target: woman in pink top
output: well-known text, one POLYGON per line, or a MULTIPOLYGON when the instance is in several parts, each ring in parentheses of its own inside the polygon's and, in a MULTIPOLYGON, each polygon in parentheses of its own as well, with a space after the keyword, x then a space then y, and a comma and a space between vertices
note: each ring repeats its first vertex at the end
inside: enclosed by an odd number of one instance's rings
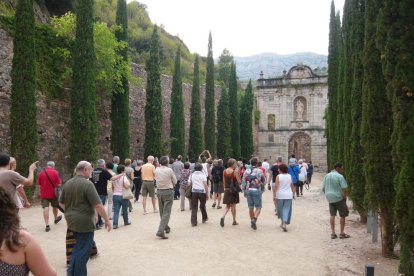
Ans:
POLYGON ((122 214, 125 226, 132 224, 128 219, 128 204, 129 200, 123 199, 122 192, 124 188, 130 188, 130 183, 125 174, 125 165, 118 165, 118 175, 111 177, 113 188, 113 202, 114 206, 113 225, 113 229, 118 229, 118 224, 119 212, 122 206, 122 214))

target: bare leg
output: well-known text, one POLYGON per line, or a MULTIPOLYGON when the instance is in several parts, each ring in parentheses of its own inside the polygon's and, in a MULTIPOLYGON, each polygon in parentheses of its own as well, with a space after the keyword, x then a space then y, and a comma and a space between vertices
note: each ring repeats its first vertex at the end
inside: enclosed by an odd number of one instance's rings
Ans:
POLYGON ((340 217, 340 234, 344 234, 345 222, 345 217, 340 217))
POLYGON ((157 211, 156 205, 156 201, 155 197, 156 196, 152 197, 152 203, 154 212, 157 211))
POLYGON ((47 208, 43 208, 43 214, 44 220, 46 225, 49 225, 49 207, 45 207, 47 208))
POLYGON ((218 204, 216 205, 220 206, 221 202, 221 193, 218 193, 217 196, 218 200, 218 204))
POLYGON ((224 210, 223 217, 224 219, 227 214, 231 207, 231 205, 229 204, 227 204, 224 210))
POLYGON ((332 234, 335 234, 335 216, 331 216, 330 219, 330 223, 332 234))
POLYGON ((52 209, 54 215, 54 219, 56 220, 58 216, 58 209, 55 207, 53 207, 53 211, 52 209))
POLYGON ((254 217, 257 221, 259 214, 260 216, 261 209, 262 208, 256 208, 255 212, 254 213, 254 217))
POLYGON ((237 205, 233 204, 231 206, 231 211, 233 219, 233 222, 236 222, 236 206, 237 205))
POLYGON ((255 218, 254 215, 254 209, 253 208, 249 208, 249 213, 250 219, 254 219, 255 218))
POLYGON ((146 203, 147 197, 146 196, 144 197, 143 195, 143 205, 144 213, 146 213, 147 212, 146 207, 146 203))

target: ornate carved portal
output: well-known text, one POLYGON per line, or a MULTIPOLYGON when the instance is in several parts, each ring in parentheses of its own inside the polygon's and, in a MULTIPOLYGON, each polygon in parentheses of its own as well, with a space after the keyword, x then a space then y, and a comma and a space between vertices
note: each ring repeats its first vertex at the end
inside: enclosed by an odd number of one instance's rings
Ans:
POLYGON ((309 135, 303 132, 297 132, 291 136, 288 146, 288 156, 292 155, 290 154, 295 154, 295 155, 298 160, 301 159, 306 159, 307 161, 311 160, 311 139, 309 135))

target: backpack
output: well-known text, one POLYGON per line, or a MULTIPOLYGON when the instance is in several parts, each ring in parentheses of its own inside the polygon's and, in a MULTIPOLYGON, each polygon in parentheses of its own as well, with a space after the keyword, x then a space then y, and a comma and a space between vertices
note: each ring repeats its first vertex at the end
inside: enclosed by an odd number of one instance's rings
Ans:
POLYGON ((213 175, 213 182, 215 183, 219 183, 221 179, 220 172, 221 170, 217 168, 216 169, 213 175))
POLYGON ((257 168, 252 168, 248 174, 249 175, 246 175, 245 179, 247 183, 246 189, 250 188, 263 189, 262 184, 262 182, 260 178, 258 178, 256 171, 261 169, 257 168))

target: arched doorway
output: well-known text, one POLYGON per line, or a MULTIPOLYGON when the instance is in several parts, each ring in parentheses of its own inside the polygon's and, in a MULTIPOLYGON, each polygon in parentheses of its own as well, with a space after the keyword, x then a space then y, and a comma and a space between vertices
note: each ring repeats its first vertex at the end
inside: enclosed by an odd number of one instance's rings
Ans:
POLYGON ((311 139, 309 135, 303 132, 295 132, 291 137, 289 141, 288 148, 288 156, 292 155, 290 154, 295 154, 296 158, 299 159, 306 159, 307 161, 311 160, 311 139))

